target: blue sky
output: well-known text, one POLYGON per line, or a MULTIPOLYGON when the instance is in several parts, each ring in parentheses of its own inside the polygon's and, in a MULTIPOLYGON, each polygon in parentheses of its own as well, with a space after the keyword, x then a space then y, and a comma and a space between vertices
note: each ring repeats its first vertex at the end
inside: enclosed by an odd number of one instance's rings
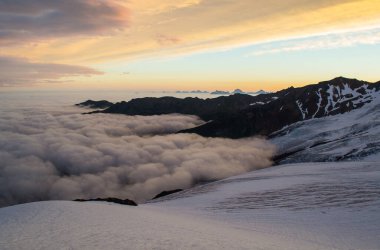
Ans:
MULTIPOLYGON (((173 57, 147 59, 130 62, 120 63, 116 66, 112 63, 99 66, 113 73, 128 72, 124 77, 132 78, 137 82, 148 79, 152 81, 157 80, 156 88, 160 89, 161 81, 175 82, 182 75, 186 75, 189 82, 204 82, 207 78, 207 86, 193 86, 179 82, 175 83, 179 89, 189 89, 199 88, 208 90, 219 89, 231 90, 237 88, 243 88, 251 91, 261 89, 275 90, 279 88, 292 85, 299 86, 333 78, 338 76, 342 76, 374 82, 380 80, 379 70, 380 60, 380 42, 379 29, 374 29, 377 40, 356 42, 351 39, 352 43, 343 46, 338 44, 336 35, 327 35, 266 43, 219 51, 203 52, 173 57), (307 47, 304 45, 315 43, 320 45, 307 47), (320 41, 329 41, 335 45, 321 43, 320 41)), ((363 32, 350 33, 359 37, 363 32)))

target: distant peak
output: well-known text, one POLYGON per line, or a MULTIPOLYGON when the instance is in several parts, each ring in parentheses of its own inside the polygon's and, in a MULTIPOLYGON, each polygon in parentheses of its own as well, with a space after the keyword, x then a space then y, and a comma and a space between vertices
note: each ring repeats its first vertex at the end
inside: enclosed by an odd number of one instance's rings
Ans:
POLYGON ((331 80, 332 81, 350 81, 354 80, 357 81, 357 79, 342 77, 344 76, 341 76, 337 77, 331 80))
POLYGON ((370 82, 362 81, 361 81, 357 79, 352 78, 348 78, 340 76, 341 77, 337 77, 330 80, 320 82, 319 84, 326 84, 338 86, 337 85, 347 84, 351 86, 353 83, 356 87, 356 85, 368 84, 370 82))
POLYGON ((236 94, 240 94, 245 93, 240 89, 236 89, 231 93, 236 94))

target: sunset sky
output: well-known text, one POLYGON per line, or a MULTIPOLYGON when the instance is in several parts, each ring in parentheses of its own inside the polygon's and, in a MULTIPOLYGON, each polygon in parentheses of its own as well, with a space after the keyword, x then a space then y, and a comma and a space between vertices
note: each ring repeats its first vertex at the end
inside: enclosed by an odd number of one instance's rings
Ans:
POLYGON ((272 91, 291 86, 300 86, 340 76, 350 77, 368 81, 380 81, 380 0, 163 0, 0 0, 0 89, 100 89, 153 90, 231 90, 238 88, 248 91, 263 89, 272 91))

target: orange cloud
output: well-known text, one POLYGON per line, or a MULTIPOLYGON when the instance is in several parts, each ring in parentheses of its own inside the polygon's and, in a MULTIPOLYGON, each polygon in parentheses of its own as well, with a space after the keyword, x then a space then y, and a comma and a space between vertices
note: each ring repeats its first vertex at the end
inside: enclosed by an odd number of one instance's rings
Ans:
POLYGON ((159 45, 161 45, 165 46, 166 45, 177 44, 182 40, 178 38, 173 36, 170 36, 162 34, 158 34, 156 37, 156 40, 159 45))

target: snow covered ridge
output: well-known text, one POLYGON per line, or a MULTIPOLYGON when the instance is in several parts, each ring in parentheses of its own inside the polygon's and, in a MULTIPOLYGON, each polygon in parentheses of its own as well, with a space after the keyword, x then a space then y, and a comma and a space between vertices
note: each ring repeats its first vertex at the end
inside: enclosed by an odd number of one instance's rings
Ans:
MULTIPOLYGON (((329 101, 329 107, 350 101, 355 104, 360 106, 364 102, 363 106, 346 113, 301 121, 285 127, 277 132, 271 134, 270 141, 277 146, 279 156, 284 156, 277 159, 277 163, 310 162, 322 161, 373 160, 380 161, 380 91, 371 90, 364 86, 360 89, 367 94, 352 91, 350 94, 351 98, 347 100, 347 94, 340 95, 340 98, 336 93, 336 98, 329 101), (362 95, 362 98, 357 98, 362 95)), ((331 94, 339 88, 329 86, 331 94)), ((348 87, 339 90, 344 93, 348 87)))
POLYGON ((318 90, 306 92, 307 99, 303 94, 302 98, 296 100, 297 105, 302 116, 302 120, 318 117, 320 117, 342 113, 359 108, 374 100, 374 96, 380 89, 379 84, 367 84, 365 83, 360 85, 354 84, 346 79, 342 78, 337 78, 334 82, 327 84, 319 84, 318 90), (317 100, 315 102, 309 100, 317 100), (306 105, 306 109, 302 107, 306 105))
POLYGON ((288 108, 288 112, 293 111, 298 114, 300 120, 304 120, 332 115, 341 114, 361 107, 373 101, 375 97, 380 90, 380 82, 374 83, 370 83, 353 79, 339 77, 329 81, 321 82, 314 85, 309 85, 299 88, 290 88, 267 96, 266 100, 256 104, 261 104, 262 105, 271 103, 270 108, 276 108, 280 111, 284 111, 284 106, 289 106, 296 107, 296 110, 292 110, 292 108, 288 108), (281 103, 284 105, 274 105, 277 103, 281 103))

